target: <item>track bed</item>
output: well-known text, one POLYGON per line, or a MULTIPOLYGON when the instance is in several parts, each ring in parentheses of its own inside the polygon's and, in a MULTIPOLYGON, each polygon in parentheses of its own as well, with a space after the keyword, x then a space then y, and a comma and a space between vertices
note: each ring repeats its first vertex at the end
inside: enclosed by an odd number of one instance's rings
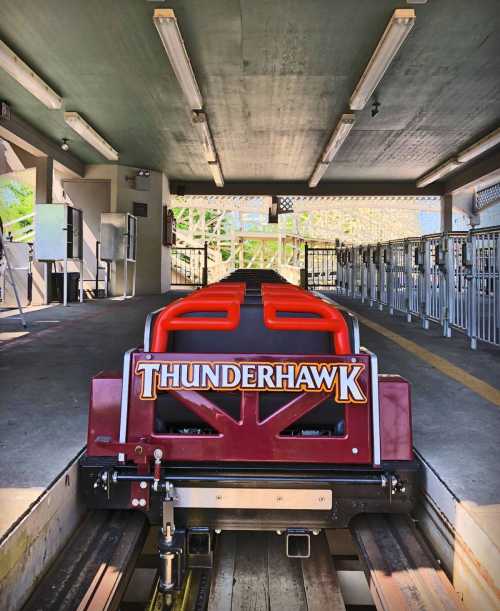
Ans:
POLYGON ((374 608, 380 611, 451 611, 463 608, 452 586, 412 522, 404 516, 373 515, 360 516, 352 522, 351 530, 360 560, 340 560, 338 555, 333 556, 325 532, 311 537, 311 554, 309 558, 288 558, 285 553, 285 536, 272 532, 226 531, 216 537, 213 569, 195 569, 188 571, 182 591, 170 602, 157 592, 158 579, 141 603, 127 603, 125 593, 134 569, 157 566, 153 550, 144 548, 148 527, 143 517, 135 512, 93 512, 87 517, 37 588, 24 610, 42 609, 46 611, 93 610, 161 610, 167 608, 186 611, 335 611, 365 608, 348 605, 342 590, 337 567, 353 563, 364 570, 368 580, 374 608))

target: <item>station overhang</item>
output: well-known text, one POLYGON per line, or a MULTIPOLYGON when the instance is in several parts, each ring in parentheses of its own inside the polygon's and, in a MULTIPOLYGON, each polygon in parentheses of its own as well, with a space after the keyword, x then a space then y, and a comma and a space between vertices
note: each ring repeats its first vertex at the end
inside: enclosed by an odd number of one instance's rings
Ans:
POLYGON ((439 182, 434 183, 424 188, 417 188, 414 181, 405 182, 322 182, 312 191, 305 182, 294 181, 236 182, 226 182, 223 188, 217 188, 213 182, 195 181, 191 182, 172 180, 170 184, 171 192, 177 195, 239 195, 268 196, 278 195, 299 196, 432 196, 440 196, 446 192, 443 184, 439 182))

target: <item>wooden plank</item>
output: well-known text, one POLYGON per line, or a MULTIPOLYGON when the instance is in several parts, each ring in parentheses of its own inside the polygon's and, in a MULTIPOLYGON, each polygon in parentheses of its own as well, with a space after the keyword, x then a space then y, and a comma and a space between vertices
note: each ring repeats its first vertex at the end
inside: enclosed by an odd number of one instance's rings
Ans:
POLYGON ((457 611, 464 608, 450 584, 431 553, 405 517, 384 515, 367 515, 356 518, 352 525, 353 533, 359 545, 362 557, 366 566, 366 571, 374 603, 379 611, 390 611, 397 609, 412 611, 457 611))
POLYGON ((225 532, 217 537, 210 592, 207 611, 231 611, 235 563, 236 543, 236 533, 232 532, 225 532))
POLYGON ((267 558, 267 534, 263 532, 238 532, 236 543, 236 554, 234 574, 234 583, 232 597, 232 611, 269 611, 269 592, 267 558))
POLYGON ((325 533, 311 537, 311 556, 307 559, 301 559, 305 594, 307 601, 307 607, 308 611, 345 611, 345 607, 340 588, 336 572, 334 568, 327 539, 325 533))
POLYGON ((299 559, 294 559, 286 557, 286 546, 285 535, 280 536, 274 533, 269 533, 267 537, 268 561, 269 601, 271 610, 281 611, 288 610, 306 611, 308 607, 303 582, 301 565, 299 559))

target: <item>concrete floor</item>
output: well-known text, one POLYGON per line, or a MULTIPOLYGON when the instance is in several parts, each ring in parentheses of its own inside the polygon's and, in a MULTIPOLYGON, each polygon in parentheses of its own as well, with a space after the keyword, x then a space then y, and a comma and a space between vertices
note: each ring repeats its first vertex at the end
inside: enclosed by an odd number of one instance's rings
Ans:
MULTIPOLYGON (((0 343, 0 508, 0 537, 28 508, 82 449, 86 441, 89 388, 89 379, 100 370, 121 370, 124 350, 142 343, 145 315, 170 300, 164 295, 123 300, 95 300, 65 307, 58 305, 27 312, 28 334, 0 343)), ((0 339, 12 334, 24 333, 17 316, 4 312, 0 316, 0 339)))

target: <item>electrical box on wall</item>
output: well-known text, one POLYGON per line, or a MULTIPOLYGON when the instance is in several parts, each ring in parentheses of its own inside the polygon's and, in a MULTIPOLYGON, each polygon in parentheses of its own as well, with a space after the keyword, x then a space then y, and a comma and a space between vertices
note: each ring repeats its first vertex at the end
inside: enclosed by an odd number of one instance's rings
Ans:
POLYGON ((146 191, 150 190, 150 170, 139 170, 135 177, 135 189, 141 191, 146 191))
POLYGON ((174 216, 173 211, 164 207, 163 210, 163 246, 172 246, 176 244, 176 220, 174 216))
POLYGON ((64 203, 57 203, 53 204, 37 204, 35 214, 35 239, 34 243, 35 259, 42 261, 61 261, 67 259, 82 259, 83 253, 83 218, 82 211, 64 203))
POLYGON ((103 261, 136 261, 137 228, 137 218, 128 213, 101 213, 100 241, 100 256, 103 261))

